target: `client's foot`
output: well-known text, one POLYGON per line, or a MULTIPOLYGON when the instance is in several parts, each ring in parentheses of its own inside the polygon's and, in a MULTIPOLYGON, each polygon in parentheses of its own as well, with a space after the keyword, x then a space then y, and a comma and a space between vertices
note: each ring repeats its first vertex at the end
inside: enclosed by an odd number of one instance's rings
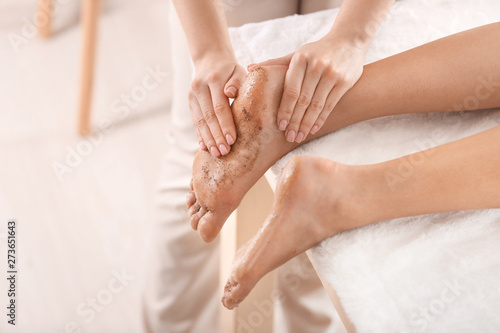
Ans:
POLYGON ((298 145, 286 141, 283 133, 278 128, 276 124, 276 116, 282 93, 284 78, 287 67, 283 66, 260 67, 249 73, 239 93, 232 106, 233 114, 237 131, 237 139, 228 155, 216 158, 206 151, 200 150, 196 155, 193 166, 193 179, 190 192, 186 200, 189 211, 192 228, 196 230, 204 241, 209 242, 216 237, 229 215, 235 210, 248 190, 252 187, 274 162, 298 145))
POLYGON ((302 157, 293 158, 283 170, 277 187, 273 209, 260 230, 251 240, 238 250, 233 263, 230 276, 224 290, 222 302, 225 307, 231 309, 238 305, 248 294, 259 280, 266 274, 295 256, 314 246, 319 242, 342 231, 356 226, 361 219, 363 210, 356 209, 365 201, 362 197, 363 191, 359 191, 360 185, 359 168, 344 165, 316 157, 302 157))

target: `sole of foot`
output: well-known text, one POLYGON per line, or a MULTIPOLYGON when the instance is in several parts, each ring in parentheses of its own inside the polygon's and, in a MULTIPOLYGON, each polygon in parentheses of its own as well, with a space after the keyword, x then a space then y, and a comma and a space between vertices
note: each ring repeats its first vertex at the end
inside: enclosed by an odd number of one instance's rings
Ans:
POLYGON ((359 202, 363 200, 352 194, 360 192, 356 186, 357 168, 344 165, 316 157, 306 156, 300 156, 292 159, 283 170, 278 185, 275 195, 275 200, 272 211, 259 231, 251 240, 238 250, 233 263, 229 279, 225 287, 222 302, 226 308, 231 309, 239 305, 263 276, 297 255, 309 249, 323 240, 332 236, 357 224, 360 219, 357 215, 359 202))
POLYGON ((186 202, 189 212, 191 227, 198 232, 201 238, 206 242, 210 242, 215 239, 230 214, 236 209, 247 192, 279 158, 294 148, 297 144, 287 142, 283 132, 279 130, 276 121, 277 110, 281 99, 285 74, 288 67, 284 66, 258 67, 249 73, 232 105, 233 116, 237 132, 237 138, 228 155, 217 157, 212 156, 209 152, 201 150, 197 153, 193 165, 193 178, 191 186, 191 191, 186 198, 186 202))

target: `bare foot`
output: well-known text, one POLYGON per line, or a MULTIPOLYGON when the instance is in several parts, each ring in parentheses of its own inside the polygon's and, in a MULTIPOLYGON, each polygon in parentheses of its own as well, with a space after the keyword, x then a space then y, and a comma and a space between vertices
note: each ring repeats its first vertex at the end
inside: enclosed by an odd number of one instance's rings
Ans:
POLYGON ((297 255, 309 249, 321 241, 342 231, 353 227, 363 217, 357 208, 363 200, 360 195, 351 195, 355 193, 364 193, 357 188, 363 187, 357 175, 358 168, 344 165, 316 157, 307 157, 302 156, 293 158, 284 168, 277 187, 273 209, 260 230, 251 240, 238 250, 233 263, 230 276, 224 290, 222 301, 223 305, 229 309, 236 307, 249 293, 260 279, 266 274, 297 255))
POLYGON ((283 132, 276 126, 276 116, 283 89, 284 76, 288 67, 282 66, 259 67, 249 73, 232 107, 237 133, 237 139, 228 155, 216 158, 206 151, 200 150, 196 155, 193 166, 193 180, 191 186, 191 191, 188 195, 186 201, 189 211, 191 226, 196 230, 204 241, 209 242, 215 238, 229 216, 237 207, 246 193, 278 159, 298 145, 286 142, 283 132))

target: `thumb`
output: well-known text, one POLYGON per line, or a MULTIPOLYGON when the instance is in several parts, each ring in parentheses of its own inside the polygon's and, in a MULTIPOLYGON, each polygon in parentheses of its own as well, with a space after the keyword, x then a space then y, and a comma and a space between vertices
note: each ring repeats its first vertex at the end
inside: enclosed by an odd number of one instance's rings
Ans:
POLYGON ((288 66, 293 56, 293 53, 292 53, 285 56, 277 58, 271 59, 261 62, 253 64, 252 64, 247 67, 248 71, 250 71, 258 67, 262 66, 266 66, 281 65, 288 66))
POLYGON ((224 90, 225 95, 230 98, 234 98, 236 97, 241 86, 243 81, 244 81, 246 74, 243 68, 239 66, 235 69, 235 70, 233 74, 225 85, 224 90))

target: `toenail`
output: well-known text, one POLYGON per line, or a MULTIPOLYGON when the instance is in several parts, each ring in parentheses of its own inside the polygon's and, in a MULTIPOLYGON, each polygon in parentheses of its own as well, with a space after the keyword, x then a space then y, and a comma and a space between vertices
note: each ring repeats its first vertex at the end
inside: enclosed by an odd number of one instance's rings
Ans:
POLYGON ((219 146, 219 151, 220 151, 222 155, 226 155, 228 152, 228 150, 225 145, 221 144, 219 146))
POLYGON ((304 134, 301 132, 300 131, 297 135, 296 140, 294 140, 298 143, 302 142, 302 141, 304 138, 304 134))
POLYGON ((226 134, 226 140, 228 144, 228 145, 232 145, 234 144, 234 140, 232 136, 230 134, 226 134))
POLYGON ((213 145, 210 149, 211 154, 215 157, 221 156, 220 155, 220 153, 218 149, 214 146, 213 145))
POLYGON ((312 127, 314 128, 311 129, 311 133, 314 134, 319 130, 319 127, 316 125, 312 127))
POLYGON ((283 131, 286 129, 287 125, 287 121, 285 120, 281 120, 281 122, 279 124, 279 128, 282 132, 283 131))
POLYGON ((294 142, 295 138, 295 132, 294 130, 290 130, 287 134, 287 141, 290 142, 294 142))

